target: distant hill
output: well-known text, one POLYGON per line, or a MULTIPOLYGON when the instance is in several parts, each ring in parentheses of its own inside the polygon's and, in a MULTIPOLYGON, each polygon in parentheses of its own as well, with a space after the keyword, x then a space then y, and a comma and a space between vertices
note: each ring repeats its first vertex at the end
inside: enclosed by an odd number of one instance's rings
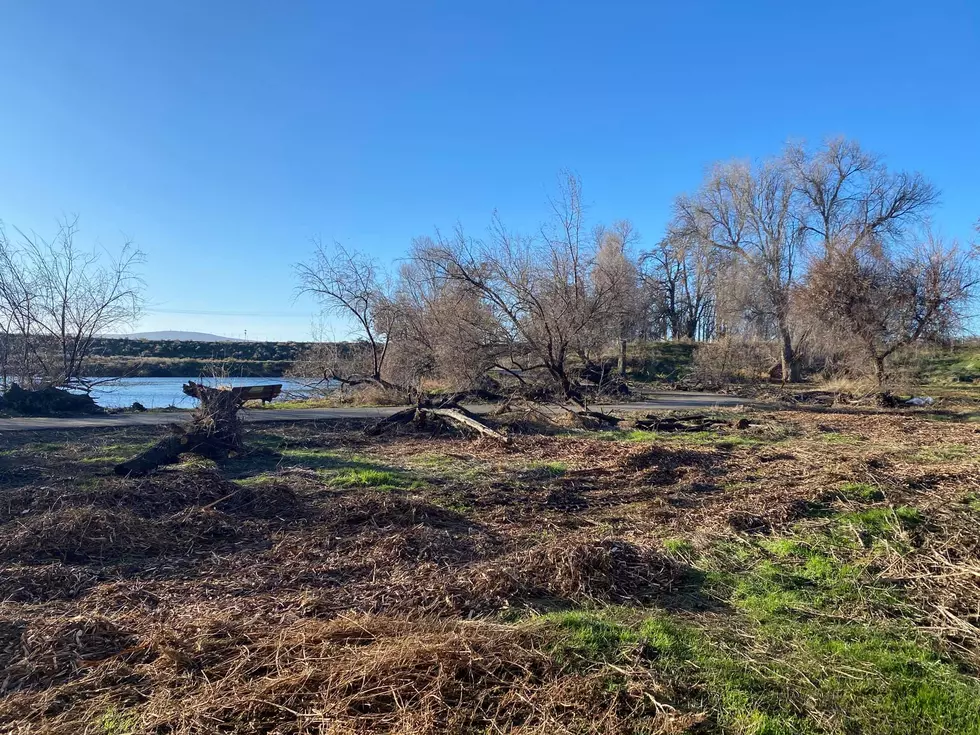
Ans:
POLYGON ((206 333, 183 331, 154 331, 128 334, 102 335, 106 339, 115 339, 152 340, 180 341, 209 342, 234 342, 243 341, 238 339, 206 333))

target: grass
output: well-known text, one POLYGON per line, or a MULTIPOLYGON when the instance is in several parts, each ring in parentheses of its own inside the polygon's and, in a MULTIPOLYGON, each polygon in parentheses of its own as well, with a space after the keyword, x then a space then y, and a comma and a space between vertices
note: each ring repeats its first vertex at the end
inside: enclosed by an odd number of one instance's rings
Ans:
POLYGON ((838 490, 838 494, 842 497, 848 500, 864 502, 882 501, 885 497, 884 493, 878 488, 867 483, 855 482, 846 482, 838 490))
POLYGON ((397 489, 409 487, 415 484, 411 479, 400 473, 388 470, 368 469, 350 469, 337 474, 329 481, 335 486, 349 488, 371 488, 381 490, 397 489))
MULTIPOLYGON (((791 535, 753 540, 735 545, 717 544, 694 558, 694 567, 705 573, 706 586, 727 610, 707 615, 648 613, 621 607, 553 613, 537 620, 551 633, 551 651, 561 661, 582 671, 646 669, 687 707, 709 712, 720 731, 746 735, 794 733, 980 734, 980 683, 943 658, 937 648, 898 614, 904 607, 900 590, 874 581, 861 547, 840 540, 838 528, 855 525, 881 543, 923 522, 922 514, 914 509, 901 507, 839 514, 830 525, 802 527, 791 535)), ((670 553, 692 555, 694 546, 684 539, 673 538, 663 544, 670 553)))
MULTIPOLYGON (((921 447, 922 432, 886 415, 875 427, 842 411, 832 420, 847 440, 823 445, 816 424, 829 419, 802 413, 773 415, 763 438, 735 433, 604 432, 603 474, 581 473, 596 460, 596 443, 561 437, 517 437, 510 448, 485 455, 465 440, 391 437, 369 442, 362 435, 303 425, 253 429, 247 442, 259 451, 209 467, 251 491, 255 503, 207 510, 188 492, 187 509, 137 520, 132 543, 166 545, 166 554, 120 560, 101 549, 125 528, 111 526, 116 506, 77 517, 110 519, 90 530, 107 574, 76 595, 74 571, 5 547, 0 576, 10 574, 5 616, 28 621, 41 641, 72 647, 86 642, 84 631, 63 636, 66 621, 105 619, 144 640, 163 633, 198 670, 101 657, 69 671, 73 652, 37 653, 64 669, 65 681, 19 690, 0 705, 0 728, 15 720, 15 702, 58 702, 58 715, 81 730, 118 735, 147 731, 146 722, 164 715, 133 699, 120 665, 140 671, 140 694, 176 693, 172 718, 158 728, 179 731, 182 717, 220 729, 292 732, 327 714, 322 684, 295 686, 349 656, 352 668, 341 678, 360 692, 393 692, 380 706, 408 711, 400 730, 413 732, 426 713, 521 701, 536 710, 548 695, 575 718, 534 731, 596 732, 612 708, 631 701, 689 718, 660 730, 637 719, 609 732, 847 735, 854 733, 980 735, 980 661, 942 637, 913 579, 927 576, 903 565, 955 537, 939 535, 948 513, 960 514, 968 543, 970 522, 980 523, 980 501, 966 450, 977 448, 972 426, 929 424, 931 446, 921 447), (636 574, 636 556, 565 556, 553 573, 586 581, 583 595, 548 597, 529 573, 544 555, 586 539, 644 548, 676 576, 650 596, 603 596, 603 583, 636 574), (53 605, 26 600, 35 588, 18 579, 55 587, 63 577, 70 594, 53 605), (933 460, 870 465, 867 449, 887 447, 907 459, 925 451, 933 460), (765 516, 765 530, 735 531, 727 517, 733 511, 765 516), (734 447, 784 441, 789 452, 712 452, 729 441, 734 447), (133 614, 136 596, 151 584, 159 617, 133 614), (666 495, 700 485, 713 486, 686 505, 663 502, 666 495), (549 500, 569 488, 589 502, 566 508, 549 500), (343 634, 316 639, 319 626, 352 620, 343 634), (378 648, 386 636, 371 631, 378 623, 394 624, 391 649, 378 648), (655 474, 632 463, 649 454, 662 465, 655 474), (633 442, 671 442, 662 457, 633 442), (819 516, 797 512, 805 502, 820 503, 819 516), (589 682, 600 684, 595 701, 580 692, 589 682), (168 616, 193 622, 194 629, 170 626, 168 616), (940 473, 944 480, 935 486, 917 480, 940 473), (544 676, 558 670, 563 688, 544 676), (514 675, 526 689, 507 689, 514 675)), ((25 528, 47 533, 44 507, 24 506, 28 484, 54 488, 52 518, 96 498, 125 497, 143 482, 114 477, 100 462, 143 446, 162 430, 46 434, 42 443, 15 436, 0 463, 0 482, 13 489, 4 533, 26 545, 25 528)), ((351 731, 368 729, 386 715, 374 706, 340 713, 351 731)), ((507 731, 523 724, 486 719, 466 732, 507 731)), ((66 527, 76 536, 90 527, 66 527)))

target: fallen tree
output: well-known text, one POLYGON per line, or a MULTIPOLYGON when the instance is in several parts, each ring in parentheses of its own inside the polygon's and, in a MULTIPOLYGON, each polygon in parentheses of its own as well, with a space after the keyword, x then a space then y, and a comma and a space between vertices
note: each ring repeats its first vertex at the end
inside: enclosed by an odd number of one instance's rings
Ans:
POLYGON ((412 426, 416 428, 429 430, 450 424, 466 433, 484 436, 506 444, 510 441, 509 437, 488 426, 475 415, 461 406, 452 404, 441 407, 415 406, 398 412, 379 421, 366 429, 365 433, 371 436, 380 435, 399 426, 412 426))

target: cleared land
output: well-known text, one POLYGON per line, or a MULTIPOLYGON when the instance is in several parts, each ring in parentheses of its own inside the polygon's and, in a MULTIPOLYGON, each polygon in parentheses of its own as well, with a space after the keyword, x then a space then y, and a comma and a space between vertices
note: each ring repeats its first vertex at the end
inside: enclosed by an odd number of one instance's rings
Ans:
POLYGON ((162 435, 159 427, 4 435, 0 439, 0 730, 13 732, 190 733, 499 732, 980 733, 980 435, 976 415, 832 410, 718 413, 728 424, 706 433, 633 432, 518 434, 509 446, 450 436, 364 436, 356 423, 252 425, 248 441, 257 451, 226 463, 185 463, 142 480, 114 477, 112 466, 162 435))

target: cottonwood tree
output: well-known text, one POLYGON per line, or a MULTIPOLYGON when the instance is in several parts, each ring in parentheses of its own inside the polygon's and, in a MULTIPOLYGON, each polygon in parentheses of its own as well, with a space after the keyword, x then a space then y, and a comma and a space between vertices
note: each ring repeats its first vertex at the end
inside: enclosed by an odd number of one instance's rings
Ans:
POLYGON ((889 170, 880 157, 863 150, 857 142, 841 138, 830 140, 815 151, 809 151, 802 145, 792 145, 787 148, 786 155, 801 196, 798 217, 805 236, 816 242, 815 254, 835 250, 838 254, 860 250, 886 249, 902 241, 910 227, 919 224, 936 202, 938 195, 934 187, 918 173, 889 170))
POLYGON ((804 241, 796 213, 797 191, 792 169, 784 157, 766 160, 757 166, 741 162, 720 164, 714 167, 695 195, 679 197, 676 201, 673 229, 683 237, 694 239, 705 247, 733 254, 748 268, 756 285, 760 304, 774 327, 780 343, 782 375, 793 382, 801 378, 798 335, 793 334, 791 299, 801 271, 800 257, 804 241))
POLYGON ((888 360, 901 349, 916 342, 949 340, 962 325, 966 307, 977 288, 976 252, 953 245, 946 245, 938 238, 926 237, 923 241, 899 253, 869 248, 852 248, 846 241, 834 243, 811 267, 807 280, 808 300, 817 316, 833 329, 838 339, 854 346, 871 365, 878 386, 883 388, 889 376, 888 360))
POLYGON ((137 270, 144 261, 143 253, 131 243, 125 243, 116 254, 105 251, 86 251, 77 245, 78 218, 62 221, 56 236, 48 241, 35 234, 17 230, 18 240, 11 240, 0 228, 0 318, 6 338, 4 381, 16 379, 25 384, 38 387, 49 385, 86 389, 91 386, 85 378, 85 367, 99 336, 135 323, 142 309, 144 284, 137 270))
POLYGON ((495 214, 486 239, 469 238, 459 229, 450 237, 437 236, 416 242, 411 258, 431 269, 441 278, 476 292, 491 318, 481 331, 488 348, 496 356, 495 367, 524 382, 533 371, 545 371, 564 398, 581 403, 583 396, 572 360, 590 345, 613 300, 618 284, 595 278, 597 254, 606 230, 587 226, 580 182, 574 175, 564 173, 560 181, 558 196, 549 201, 550 216, 535 236, 510 231, 495 214))
POLYGON ((315 251, 310 262, 297 264, 295 268, 300 282, 299 292, 312 294, 320 303, 326 312, 353 322, 353 335, 365 348, 323 352, 321 371, 326 378, 350 385, 372 383, 388 388, 397 387, 385 379, 384 372, 390 342, 387 335, 396 327, 397 311, 393 308, 392 289, 375 260, 360 252, 336 242, 328 247, 319 240, 314 240, 315 251))

